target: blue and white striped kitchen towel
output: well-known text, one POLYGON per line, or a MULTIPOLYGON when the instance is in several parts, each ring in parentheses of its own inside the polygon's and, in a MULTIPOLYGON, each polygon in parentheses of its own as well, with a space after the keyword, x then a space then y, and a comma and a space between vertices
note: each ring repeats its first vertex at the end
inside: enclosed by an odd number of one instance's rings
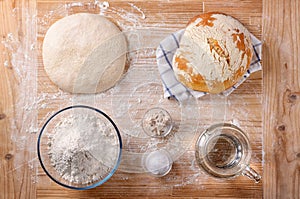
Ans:
MULTIPOLYGON (((207 93, 192 90, 186 87, 177 80, 174 74, 172 66, 172 62, 175 52, 179 46, 180 39, 184 32, 184 28, 170 35, 160 42, 160 44, 156 51, 156 58, 159 71, 163 85, 164 91, 164 98, 174 98, 180 102, 181 102, 189 98, 190 94, 196 98, 199 98, 207 94, 207 93)), ((260 64, 261 59, 262 45, 261 41, 257 39, 254 35, 251 34, 251 38, 253 47, 254 55, 252 59, 251 64, 249 68, 245 73, 242 79, 230 88, 222 92, 223 95, 227 96, 230 94, 241 84, 249 77, 251 73, 253 73, 262 69, 261 62, 260 64)))

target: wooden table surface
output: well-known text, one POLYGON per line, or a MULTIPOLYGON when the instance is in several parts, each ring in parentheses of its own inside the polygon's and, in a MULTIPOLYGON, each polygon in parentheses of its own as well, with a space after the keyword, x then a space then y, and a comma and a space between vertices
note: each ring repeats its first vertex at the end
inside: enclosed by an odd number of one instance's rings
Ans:
MULTIPOLYGON (((134 0, 130 1, 116 0, 109 1, 109 8, 102 13, 113 21, 123 30, 150 29, 158 29, 159 33, 151 38, 146 37, 147 49, 139 49, 129 54, 128 69, 124 79, 137 68, 155 75, 156 71, 154 48, 156 43, 166 35, 184 27, 190 18, 200 13, 211 11, 224 12, 237 18, 257 37, 263 41, 263 70, 254 74, 224 101, 223 107, 226 112, 223 120, 237 124, 248 133, 253 150, 251 164, 262 176, 262 181, 256 184, 243 176, 225 180, 211 177, 195 165, 193 145, 185 150, 174 163, 173 168, 166 177, 156 178, 144 173, 129 173, 122 169, 118 170, 110 180, 101 186, 87 191, 75 191, 66 189, 56 184, 49 179, 41 168, 37 159, 36 146, 39 129, 52 112, 75 102, 89 103, 84 96, 72 95, 59 90, 48 78, 43 69, 41 53, 41 45, 47 28, 56 20, 63 16, 77 12, 100 12, 97 8, 87 6, 71 8, 65 5, 73 1, 53 0, 0 0, 0 52, 0 198, 219 198, 300 198, 300 124, 298 120, 300 113, 300 88, 299 77, 300 37, 299 12, 300 4, 298 0, 203 0, 178 0, 166 1, 160 0, 150 1, 134 0)), ((218 101, 208 96, 197 100, 195 111, 199 111, 200 119, 197 129, 199 132, 217 120, 212 112, 218 101)), ((93 97, 93 105, 105 111, 114 119, 115 114, 113 101, 118 89, 93 97)), ((164 104, 175 110, 177 106, 176 102, 161 99, 160 84, 154 84, 154 93, 151 97, 159 99, 164 104)), ((136 99, 131 96, 127 103, 134 104, 136 99)), ((129 93, 131 89, 126 87, 122 91, 129 93)), ((128 110, 133 117, 134 110, 128 110)), ((125 151, 130 146, 125 144, 125 151)), ((139 119, 131 117, 132 121, 139 119)), ((81 1, 87 3, 92 1, 81 1)))

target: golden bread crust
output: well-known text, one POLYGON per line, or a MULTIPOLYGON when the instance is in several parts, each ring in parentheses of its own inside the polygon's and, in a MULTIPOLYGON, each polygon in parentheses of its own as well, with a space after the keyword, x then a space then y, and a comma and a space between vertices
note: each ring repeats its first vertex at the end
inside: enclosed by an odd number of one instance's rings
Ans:
POLYGON ((193 17, 189 22, 186 30, 180 43, 180 47, 176 52, 173 59, 173 66, 175 75, 180 82, 186 86, 194 90, 211 93, 219 93, 231 87, 238 82, 247 70, 249 69, 251 60, 253 55, 250 34, 242 24, 232 17, 219 13, 211 12, 213 13, 206 13, 193 17), (226 25, 228 20, 230 25, 226 25), (222 20, 227 20, 223 22, 222 20))

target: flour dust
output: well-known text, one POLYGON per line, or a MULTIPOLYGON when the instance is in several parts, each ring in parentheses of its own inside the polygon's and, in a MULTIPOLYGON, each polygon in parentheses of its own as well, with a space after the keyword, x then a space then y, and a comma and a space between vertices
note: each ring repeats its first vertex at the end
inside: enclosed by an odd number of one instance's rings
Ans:
POLYGON ((106 177, 109 172, 114 168, 118 160, 120 148, 120 144, 114 128, 111 124, 96 116, 91 114, 84 114, 76 113, 76 114, 68 116, 62 119, 62 121, 57 124, 51 133, 48 130, 49 136, 49 140, 48 144, 49 148, 49 155, 52 165, 62 178, 70 182, 78 184, 89 184, 100 180, 106 177))

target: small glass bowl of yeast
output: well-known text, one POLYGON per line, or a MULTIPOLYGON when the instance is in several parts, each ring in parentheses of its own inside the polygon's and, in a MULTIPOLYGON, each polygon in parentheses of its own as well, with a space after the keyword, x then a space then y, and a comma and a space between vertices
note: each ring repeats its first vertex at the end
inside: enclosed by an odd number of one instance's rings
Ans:
POLYGON ((164 109, 159 107, 155 107, 148 110, 145 114, 142 120, 142 126, 144 131, 148 136, 153 137, 159 138, 166 137, 171 131, 173 127, 173 122, 171 116, 168 111, 164 109))

